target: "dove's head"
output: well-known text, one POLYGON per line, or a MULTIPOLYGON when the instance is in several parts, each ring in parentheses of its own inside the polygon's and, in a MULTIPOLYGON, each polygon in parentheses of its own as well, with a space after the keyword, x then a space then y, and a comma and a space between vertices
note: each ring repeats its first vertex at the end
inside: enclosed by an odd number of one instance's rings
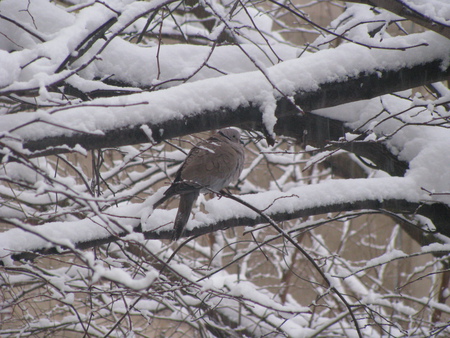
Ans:
POLYGON ((240 136, 240 132, 238 130, 231 128, 226 128, 218 131, 218 134, 224 137, 232 142, 237 143, 242 143, 240 136))

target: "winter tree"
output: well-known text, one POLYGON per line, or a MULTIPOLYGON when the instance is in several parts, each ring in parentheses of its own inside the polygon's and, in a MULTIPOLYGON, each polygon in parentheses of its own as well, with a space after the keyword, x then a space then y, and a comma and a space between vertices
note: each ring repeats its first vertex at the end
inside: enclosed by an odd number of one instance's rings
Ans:
POLYGON ((5 336, 109 336, 278 337, 425 337, 449 335, 450 225, 450 92, 446 81, 450 75, 450 4, 447 0, 265 1, 1 0, 0 5, 0 278, 0 335, 5 336), (211 131, 232 125, 243 132, 247 162, 238 182, 227 190, 204 195, 197 200, 183 238, 172 242, 177 197, 153 210, 152 205, 161 197, 191 147, 211 131))

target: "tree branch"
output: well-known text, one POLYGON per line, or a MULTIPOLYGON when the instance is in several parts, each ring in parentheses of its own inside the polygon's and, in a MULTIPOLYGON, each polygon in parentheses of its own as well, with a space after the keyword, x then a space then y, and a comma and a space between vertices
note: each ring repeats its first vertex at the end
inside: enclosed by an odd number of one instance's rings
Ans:
MULTIPOLYGON (((322 82, 316 90, 299 90, 295 96, 295 103, 307 111, 380 96, 389 93, 444 80, 450 75, 450 68, 442 70, 442 59, 432 61, 395 71, 389 70, 373 70, 372 72, 359 74, 344 81, 322 82)), ((239 126, 260 131, 264 130, 262 119, 263 113, 259 106, 250 103, 245 106, 241 106, 236 109, 225 107, 217 111, 201 111, 184 119, 169 119, 158 124, 146 123, 152 132, 153 141, 158 143, 164 140, 192 133, 231 126, 239 126)), ((124 128, 104 131, 104 135, 75 133, 69 137, 65 135, 34 140, 24 140, 23 147, 35 153, 30 157, 35 157, 68 152, 77 145, 87 150, 136 144, 149 142, 147 133, 141 129, 141 124, 124 128)), ((337 120, 321 118, 312 114, 300 115, 296 106, 284 98, 277 100, 276 116, 278 120, 274 131, 279 135, 294 137, 301 142, 305 141, 313 145, 321 146, 332 140, 338 140, 346 131, 343 123, 337 120)), ((408 166, 394 157, 382 144, 351 146, 348 150, 372 160, 382 169, 393 175, 402 175, 408 166)), ((148 121, 152 120, 151 113, 148 121)))
POLYGON ((403 1, 401 0, 351 0, 345 2, 350 2, 370 5, 371 6, 383 8, 389 11, 412 21, 443 36, 450 39, 450 26, 445 24, 442 22, 438 22, 427 16, 423 13, 416 11, 403 1))
MULTIPOLYGON (((380 200, 376 198, 352 202, 338 203, 323 205, 319 205, 315 207, 300 209, 288 212, 272 212, 268 211, 264 213, 273 220, 279 222, 323 214, 359 210, 388 210, 393 213, 408 214, 410 215, 419 214, 432 219, 439 233, 450 237, 450 228, 448 224, 448 219, 450 219, 450 208, 439 204, 422 204, 395 199, 380 200)), ((183 235, 184 237, 197 236, 231 228, 245 226, 253 226, 266 223, 266 221, 260 214, 253 217, 231 217, 225 220, 208 224, 204 224, 200 227, 192 229, 186 229, 183 235)), ((32 260, 42 255, 59 254, 66 253, 61 247, 48 247, 26 252, 14 253, 10 256, 14 260, 32 260)), ((116 234, 89 241, 73 243, 76 249, 82 250, 118 241, 129 233, 122 230, 116 234)), ((141 231, 141 225, 140 224, 133 229, 138 232, 142 232, 146 239, 173 239, 173 230, 165 231, 141 231)), ((429 236, 434 236, 431 232, 429 236)))

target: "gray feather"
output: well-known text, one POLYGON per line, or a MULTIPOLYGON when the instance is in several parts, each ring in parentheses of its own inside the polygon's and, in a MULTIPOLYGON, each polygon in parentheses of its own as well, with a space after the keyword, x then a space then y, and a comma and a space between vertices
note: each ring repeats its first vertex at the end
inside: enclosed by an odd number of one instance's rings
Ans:
POLYGON ((193 205, 199 195, 199 191, 180 195, 180 201, 178 211, 175 219, 174 226, 175 231, 173 236, 173 240, 178 240, 182 235, 184 231, 185 226, 190 216, 193 205))
POLYGON ((178 171, 175 179, 171 186, 165 191, 163 197, 154 204, 153 208, 155 208, 173 196, 180 195, 180 204, 174 224, 174 228, 175 232, 173 238, 175 240, 179 239, 183 234, 185 225, 188 221, 193 205, 200 193, 207 193, 212 191, 218 191, 227 186, 233 181, 237 180, 244 166, 245 155, 245 151, 240 139, 240 134, 236 129, 226 128, 219 131, 206 140, 201 141, 191 150, 178 171))

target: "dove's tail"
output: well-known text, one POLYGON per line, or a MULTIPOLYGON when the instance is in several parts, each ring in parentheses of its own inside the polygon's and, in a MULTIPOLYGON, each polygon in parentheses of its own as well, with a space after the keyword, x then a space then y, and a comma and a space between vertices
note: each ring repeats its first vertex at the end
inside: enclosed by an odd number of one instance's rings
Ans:
POLYGON ((178 240, 182 235, 184 231, 185 226, 190 216, 193 205, 199 195, 198 191, 187 193, 180 195, 180 199, 178 211, 175 220, 174 224, 174 228, 175 232, 174 233, 173 240, 178 240))

